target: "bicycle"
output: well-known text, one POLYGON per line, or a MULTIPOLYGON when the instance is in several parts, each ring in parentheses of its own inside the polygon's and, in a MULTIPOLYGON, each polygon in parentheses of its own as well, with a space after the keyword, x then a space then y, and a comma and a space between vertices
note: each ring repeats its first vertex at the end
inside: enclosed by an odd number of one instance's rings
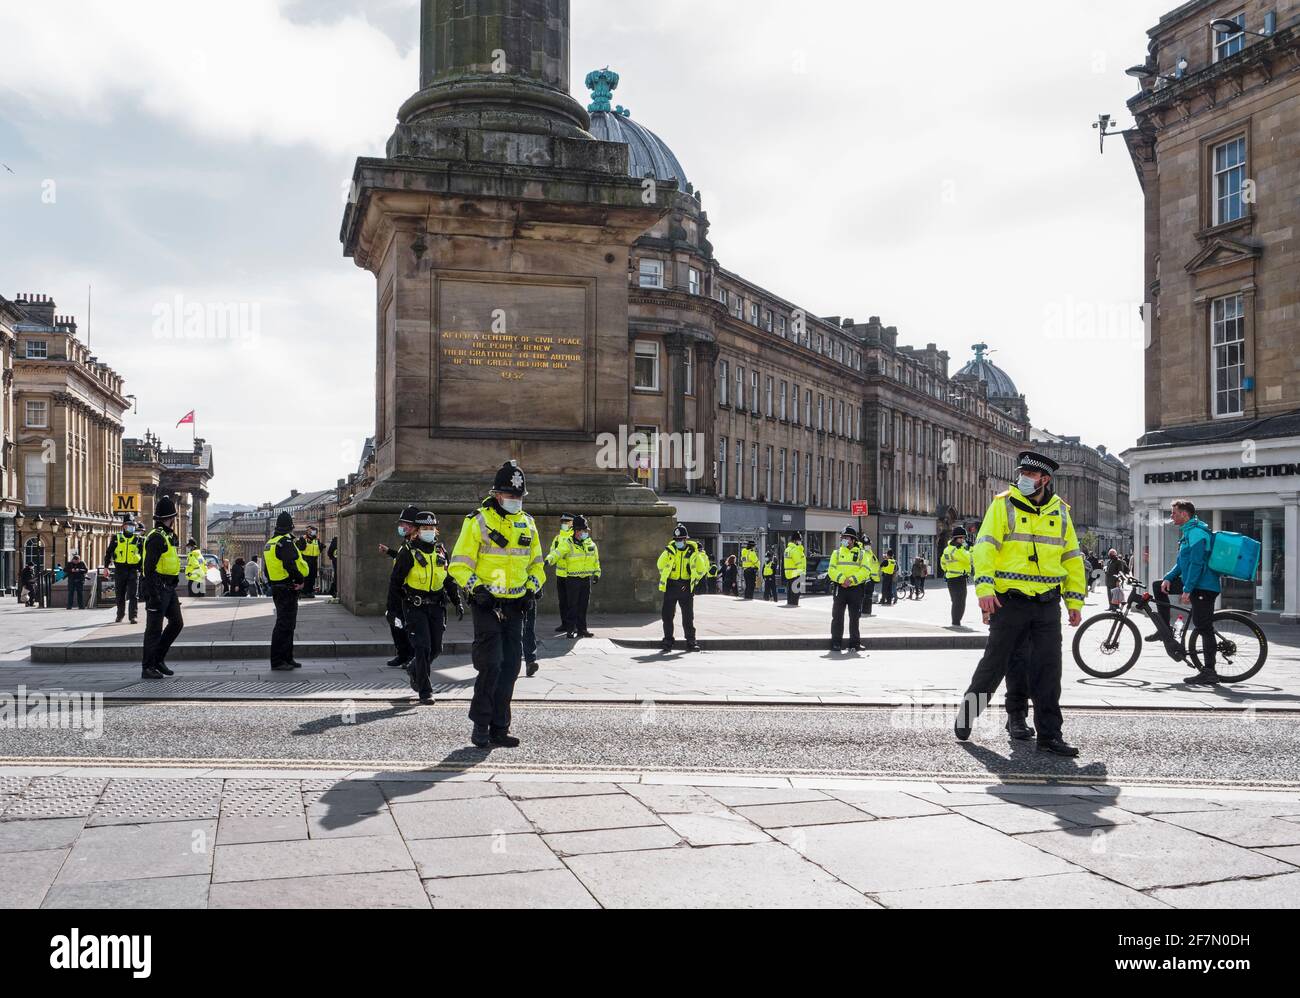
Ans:
MULTIPOLYGON (((1165 653, 1177 663, 1188 659, 1199 672, 1202 668, 1202 628, 1188 628, 1189 613, 1177 635, 1153 606, 1155 599, 1142 582, 1128 575, 1121 583, 1131 587, 1123 609, 1106 611, 1086 619, 1076 632, 1072 648, 1075 661, 1082 671, 1095 678, 1116 678, 1132 668, 1140 656, 1145 642, 1130 614, 1136 610, 1152 622, 1163 641, 1165 653), (1110 668, 1098 667, 1107 660, 1118 665, 1110 668)), ((1227 684, 1244 682, 1258 673, 1267 659, 1268 649, 1267 637, 1249 612, 1233 610, 1216 610, 1212 618, 1212 637, 1216 653, 1216 670, 1222 682, 1227 684)))

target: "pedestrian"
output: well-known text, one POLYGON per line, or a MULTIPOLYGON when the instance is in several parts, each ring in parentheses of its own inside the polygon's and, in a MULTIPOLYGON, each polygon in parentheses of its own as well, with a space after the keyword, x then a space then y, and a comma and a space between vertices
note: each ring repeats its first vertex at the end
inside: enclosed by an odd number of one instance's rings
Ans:
POLYGON ((391 570, 385 616, 390 629, 390 634, 395 650, 395 656, 386 663, 387 667, 409 669, 413 663, 415 652, 408 632, 403 622, 403 608, 400 594, 406 575, 399 573, 396 561, 401 550, 417 538, 418 530, 417 521, 421 512, 415 505, 408 505, 400 512, 396 532, 401 542, 396 549, 384 544, 379 545, 379 551, 395 561, 391 570))
POLYGON ((881 563, 882 589, 881 606, 891 606, 896 602, 895 591, 895 574, 897 570, 897 564, 892 550, 888 550, 884 559, 881 563))
POLYGON ((258 556, 255 552, 245 564, 245 580, 248 597, 261 597, 261 566, 258 556))
POLYGON ((77 609, 85 609, 84 584, 88 570, 87 566, 77 551, 73 549, 65 563, 64 570, 68 585, 66 609, 73 609, 74 595, 77 605, 77 609))
POLYGON ((1111 548, 1108 553, 1108 557, 1105 567, 1105 584, 1108 602, 1113 609, 1119 609, 1124 600, 1123 580, 1129 573, 1129 566, 1118 554, 1117 549, 1111 548))
POLYGON ((309 525, 303 537, 296 542, 308 569, 307 576, 302 588, 301 597, 307 599, 314 599, 316 595, 315 590, 321 549, 316 525, 309 525))
POLYGON ((720 570, 718 563, 706 554, 705 556, 709 561, 706 590, 710 594, 714 594, 718 593, 720 570))
POLYGON ((472 658, 477 675, 469 713, 473 727, 470 739, 476 747, 518 747, 519 739, 511 734, 511 703, 523 656, 523 620, 529 602, 537 599, 546 580, 540 537, 534 519, 522 509, 527 492, 525 474, 513 460, 505 462, 496 473, 490 497, 465 519, 450 561, 450 571, 458 585, 469 593, 474 627, 472 658))
POLYGON ((929 565, 923 555, 918 554, 911 566, 912 599, 921 599, 924 593, 925 579, 929 573, 929 565))
POLYGON ((20 573, 20 590, 18 598, 19 602, 23 602, 24 594, 26 595, 26 606, 31 607, 37 604, 38 599, 36 591, 36 584, 37 572, 32 562, 28 561, 23 567, 20 573))
POLYGON ((953 727, 958 740, 967 741, 976 718, 1004 679, 1019 649, 1027 660, 1027 686, 1032 697, 1038 750, 1068 757, 1078 756, 1078 749, 1063 741, 1060 704, 1061 644, 1060 604, 1064 599, 1072 628, 1079 626, 1085 595, 1085 567, 1068 505, 1053 491, 1052 477, 1060 466, 1049 457, 1026 450, 1018 458, 1016 483, 994 497, 982 522, 974 552, 976 589, 982 612, 990 615, 988 642, 964 696, 953 727))
POLYGON ((195 597, 202 597, 206 595, 206 562, 199 549, 197 542, 194 538, 190 538, 187 543, 187 558, 185 568, 189 595, 195 597))
POLYGON ((784 548, 783 572, 787 588, 787 606, 797 607, 803 587, 806 568, 806 556, 802 542, 801 532, 796 531, 784 548))
POLYGON ((742 548, 740 566, 743 572, 744 584, 744 599, 752 601, 756 587, 760 561, 755 541, 749 539, 742 548))
POLYGON ((1100 580, 1103 575, 1102 562, 1094 553, 1085 553, 1085 557, 1088 567, 1088 582, 1087 591, 1090 596, 1094 591, 1096 582, 1100 580))
POLYGON ((141 575, 141 588, 146 608, 146 620, 142 658, 142 679, 159 679, 173 674, 164 660, 176 638, 185 627, 177 591, 181 569, 177 537, 173 529, 176 519, 175 502, 169 494, 157 499, 154 515, 154 527, 145 538, 141 575))
MULTIPOLYGON (((1175 564, 1164 576, 1155 594, 1159 613, 1166 624, 1170 623, 1170 594, 1181 595, 1180 604, 1190 608, 1193 628, 1200 628, 1203 647, 1200 670, 1183 681, 1189 685, 1214 685, 1222 682, 1216 670, 1216 639, 1213 627, 1214 605, 1221 591, 1221 578, 1208 565, 1214 534, 1210 526, 1197 517, 1195 504, 1187 500, 1175 500, 1171 506, 1171 519, 1180 530, 1179 550, 1175 564)), ((1149 642, 1162 640, 1161 633, 1157 632, 1144 639, 1149 642)))
POLYGON ((693 599, 695 588, 708 572, 708 559, 695 540, 690 539, 687 527, 679 523, 674 530, 673 538, 658 557, 659 591, 664 594, 661 609, 663 632, 662 651, 671 652, 674 646, 674 618, 680 607, 687 652, 699 651, 693 614, 693 599))
POLYGON ((951 602, 951 626, 955 628, 961 626, 964 615, 967 597, 967 579, 972 573, 973 564, 970 551, 966 548, 967 532, 964 527, 959 525, 953 528, 949 544, 944 549, 940 558, 940 568, 944 575, 951 602))
POLYGON ((567 634, 572 630, 568 600, 569 591, 564 582, 567 572, 565 561, 560 555, 560 549, 566 546, 572 540, 573 532, 574 514, 562 512, 559 523, 559 532, 552 540, 545 562, 552 567, 556 578, 556 589, 560 618, 560 622, 554 629, 555 634, 567 634))
POLYGON ((414 654, 410 672, 410 683, 421 703, 432 703, 431 664, 440 655, 446 624, 446 608, 449 603, 456 609, 459 619, 463 619, 464 607, 457 584, 448 572, 447 557, 438 549, 437 517, 430 511, 419 511, 415 517, 416 535, 398 549, 390 582, 389 604, 397 603, 401 608, 399 622, 409 638, 414 654))
POLYGON ((223 596, 229 596, 231 592, 231 585, 230 568, 228 559, 222 559, 220 563, 220 576, 223 596))
POLYGON ((138 611, 138 595, 140 567, 143 559, 143 540, 131 515, 124 513, 121 530, 116 533, 108 546, 108 564, 112 566, 116 606, 116 622, 120 623, 129 614, 129 623, 137 623, 138 611))
POLYGON ((764 587, 763 592, 763 599, 765 603, 769 598, 775 603, 778 601, 777 574, 779 567, 777 550, 774 546, 769 552, 762 570, 764 587))
POLYGON ((270 666, 273 671, 288 671, 302 667, 294 658, 294 643, 299 597, 307 581, 309 569, 300 546, 294 541, 292 516, 287 510, 277 515, 274 534, 266 543, 263 554, 266 572, 275 609, 275 620, 270 643, 270 666))
POLYGON ((869 584, 870 570, 867 560, 867 549, 862 546, 860 534, 852 525, 847 525, 841 533, 838 546, 831 556, 828 576, 833 587, 833 596, 830 651, 841 652, 846 608, 849 616, 849 650, 861 650, 859 620, 865 599, 870 599, 869 584))
POLYGON ((331 566, 330 585, 328 596, 332 599, 337 599, 337 590, 338 576, 337 563, 338 541, 337 537, 331 538, 326 554, 331 566))
POLYGON ((863 599, 863 612, 870 618, 873 614, 873 604, 875 589, 881 582, 881 568, 879 560, 872 548, 870 539, 864 536, 860 541, 868 574, 863 599))
POLYGON ((724 595, 739 596, 738 582, 739 568, 735 555, 730 555, 725 559, 721 573, 722 581, 722 591, 724 595))
POLYGON ((237 597, 245 597, 247 593, 247 586, 245 570, 245 560, 241 557, 237 557, 231 569, 230 576, 230 582, 232 594, 237 597))

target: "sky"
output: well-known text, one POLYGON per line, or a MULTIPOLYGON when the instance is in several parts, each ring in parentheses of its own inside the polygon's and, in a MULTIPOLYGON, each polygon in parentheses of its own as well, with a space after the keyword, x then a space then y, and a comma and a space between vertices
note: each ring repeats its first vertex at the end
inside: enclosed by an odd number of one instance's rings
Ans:
MULTIPOLYGON (((1137 82, 1122 71, 1145 58, 1146 32, 1175 0, 896 4, 819 0, 797 5, 771 0, 572 0, 571 91, 586 105, 585 73, 608 65, 622 76, 614 98, 670 145, 704 198, 717 262, 817 315, 878 316, 907 344, 947 348, 954 373, 981 340, 1026 396, 1034 425, 1119 451, 1133 444, 1142 427, 1142 198, 1122 138, 1108 139, 1102 156, 1091 121, 1106 111, 1122 129, 1137 82)), ((215 447, 211 502, 256 503, 330 485, 353 470, 374 419, 374 278, 343 257, 338 237, 347 184, 358 156, 381 156, 399 105, 418 85, 418 0, 234 0, 202 5, 153 0, 108 4, 47 0, 0 5, 0 37, 9 40, 0 69, 0 294, 45 293, 78 322, 94 353, 124 376, 139 408, 125 417, 128 437, 150 430, 181 447, 192 435, 175 421, 195 409, 196 432, 215 447)))

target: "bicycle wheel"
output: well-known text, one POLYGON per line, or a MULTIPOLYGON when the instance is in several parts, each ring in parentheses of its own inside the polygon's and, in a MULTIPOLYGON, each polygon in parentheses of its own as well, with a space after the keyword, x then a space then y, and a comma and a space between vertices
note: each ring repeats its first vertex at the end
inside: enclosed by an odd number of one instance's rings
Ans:
POLYGON ((1115 678, 1128 671, 1137 662, 1142 650, 1142 639, 1138 629, 1131 619, 1118 612, 1106 612, 1094 616, 1083 622, 1076 633, 1072 647, 1074 659, 1082 671, 1095 678, 1115 678))
MULTIPOLYGON (((1248 614, 1239 611, 1221 610, 1213 614, 1213 627, 1216 658, 1215 668, 1224 683, 1243 682, 1258 673, 1266 661, 1268 650, 1267 637, 1253 618, 1248 614)), ((1198 628, 1185 635, 1189 660, 1199 670, 1203 668, 1201 654, 1203 650, 1202 631, 1198 628)))

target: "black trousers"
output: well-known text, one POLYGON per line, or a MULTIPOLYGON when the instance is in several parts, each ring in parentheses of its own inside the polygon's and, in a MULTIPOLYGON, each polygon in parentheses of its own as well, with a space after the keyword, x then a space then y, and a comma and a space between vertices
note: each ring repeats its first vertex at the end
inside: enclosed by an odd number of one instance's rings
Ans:
MULTIPOLYGON (((971 725, 1011 669, 1018 650, 1025 665, 1023 674, 1028 694, 1033 702, 1034 721, 1039 740, 1060 738, 1063 723, 1060 705, 1060 693, 1062 669, 1061 648, 1061 609, 1059 599, 1043 602, 1002 594, 1002 607, 991 618, 988 642, 959 709, 964 723, 971 725)), ((1023 688, 1017 708, 1023 709, 1023 688)))
POLYGON ((764 581, 763 600, 766 601, 770 598, 774 602, 778 602, 778 595, 775 574, 764 576, 764 581))
POLYGON ((1004 697, 1004 706, 1008 719, 1015 717, 1023 720, 1027 719, 1030 707, 1030 688, 1029 684, 1030 666, 1033 649, 1029 634, 1025 633, 1013 652, 1009 667, 1005 677, 1006 689, 1004 697))
POLYGON ((138 615, 138 589, 139 571, 138 566, 114 566, 114 582, 117 620, 121 620, 126 615, 133 623, 138 615))
POLYGON ((860 585, 849 588, 837 585, 833 599, 831 637, 832 645, 837 646, 841 644, 843 635, 845 611, 847 608, 849 621, 849 644, 855 646, 860 645, 859 621, 865 598, 868 594, 866 585, 860 585))
POLYGON ((308 569, 307 577, 303 588, 300 593, 301 597, 310 598, 315 596, 315 588, 318 571, 318 557, 303 556, 308 569))
MULTIPOLYGON (((1207 590, 1195 589, 1190 592, 1191 599, 1190 614, 1193 627, 1202 627, 1202 665, 1207 670, 1214 670, 1217 660, 1217 652, 1213 638, 1212 625, 1214 609, 1219 593, 1207 590)), ((1182 595, 1183 587, 1181 580, 1174 580, 1171 585, 1169 594, 1164 593, 1159 583, 1155 587, 1155 598, 1158 605, 1157 611, 1166 623, 1170 623, 1171 613, 1170 595, 1182 595)))
POLYGON ((951 600, 951 621, 953 626, 961 625, 964 615, 967 598, 967 578, 963 576, 955 579, 947 579, 946 581, 951 600))
POLYGON ((508 733, 511 723, 511 703, 522 660, 522 633, 526 598, 503 601, 501 619, 492 610, 472 604, 474 630, 472 661, 477 674, 468 717, 476 727, 488 727, 491 731, 503 734, 508 733))
POLYGON ((803 576, 793 577, 786 577, 787 590, 787 605, 792 606, 798 606, 800 594, 798 590, 802 584, 803 576))
POLYGON ((331 583, 328 595, 332 598, 336 598, 337 594, 338 574, 336 558, 331 558, 331 583))
POLYGON ((567 592, 568 618, 566 625, 569 633, 581 634, 587 630, 587 615, 589 606, 591 587, 591 579, 568 576, 562 582, 562 586, 567 592))
POLYGON ((67 603, 67 609, 73 609, 74 595, 78 609, 84 609, 84 577, 75 580, 68 578, 67 603))
POLYGON ((666 584, 666 590, 663 597, 661 614, 663 626, 663 640, 671 643, 674 639, 674 619, 676 611, 680 606, 682 626, 687 644, 695 643, 696 637, 693 614, 693 594, 689 581, 669 580, 666 584))
POLYGON ((882 595, 881 606, 893 604, 894 599, 894 576, 891 574, 882 574, 882 595))
POLYGON ((754 599, 753 598, 757 583, 758 568, 744 568, 744 598, 750 600, 754 599))
POLYGON ((270 651, 270 661, 273 666, 291 662, 294 657, 294 638, 298 608, 299 594, 290 583, 271 585, 271 593, 275 608, 276 616, 271 638, 270 651))
POLYGON ((445 629, 445 607, 440 603, 425 603, 418 607, 406 603, 403 612, 403 620, 409 634, 414 657, 410 672, 411 688, 422 697, 431 695, 431 664, 441 651, 443 633, 445 629))
POLYGON ((414 653, 408 632, 405 628, 398 628, 395 623, 390 622, 389 627, 397 658, 404 662, 409 662, 413 657, 414 653))
POLYGON ((561 623, 566 631, 572 630, 570 617, 569 596, 567 585, 567 577, 557 577, 557 585, 556 589, 561 623))
POLYGON ((875 589, 877 583, 873 579, 864 584, 864 592, 863 611, 866 616, 871 616, 875 589))
POLYGON ((146 622, 143 646, 142 669, 149 669, 164 661, 173 642, 183 629, 184 623, 175 584, 154 583, 152 594, 146 594, 146 622))

